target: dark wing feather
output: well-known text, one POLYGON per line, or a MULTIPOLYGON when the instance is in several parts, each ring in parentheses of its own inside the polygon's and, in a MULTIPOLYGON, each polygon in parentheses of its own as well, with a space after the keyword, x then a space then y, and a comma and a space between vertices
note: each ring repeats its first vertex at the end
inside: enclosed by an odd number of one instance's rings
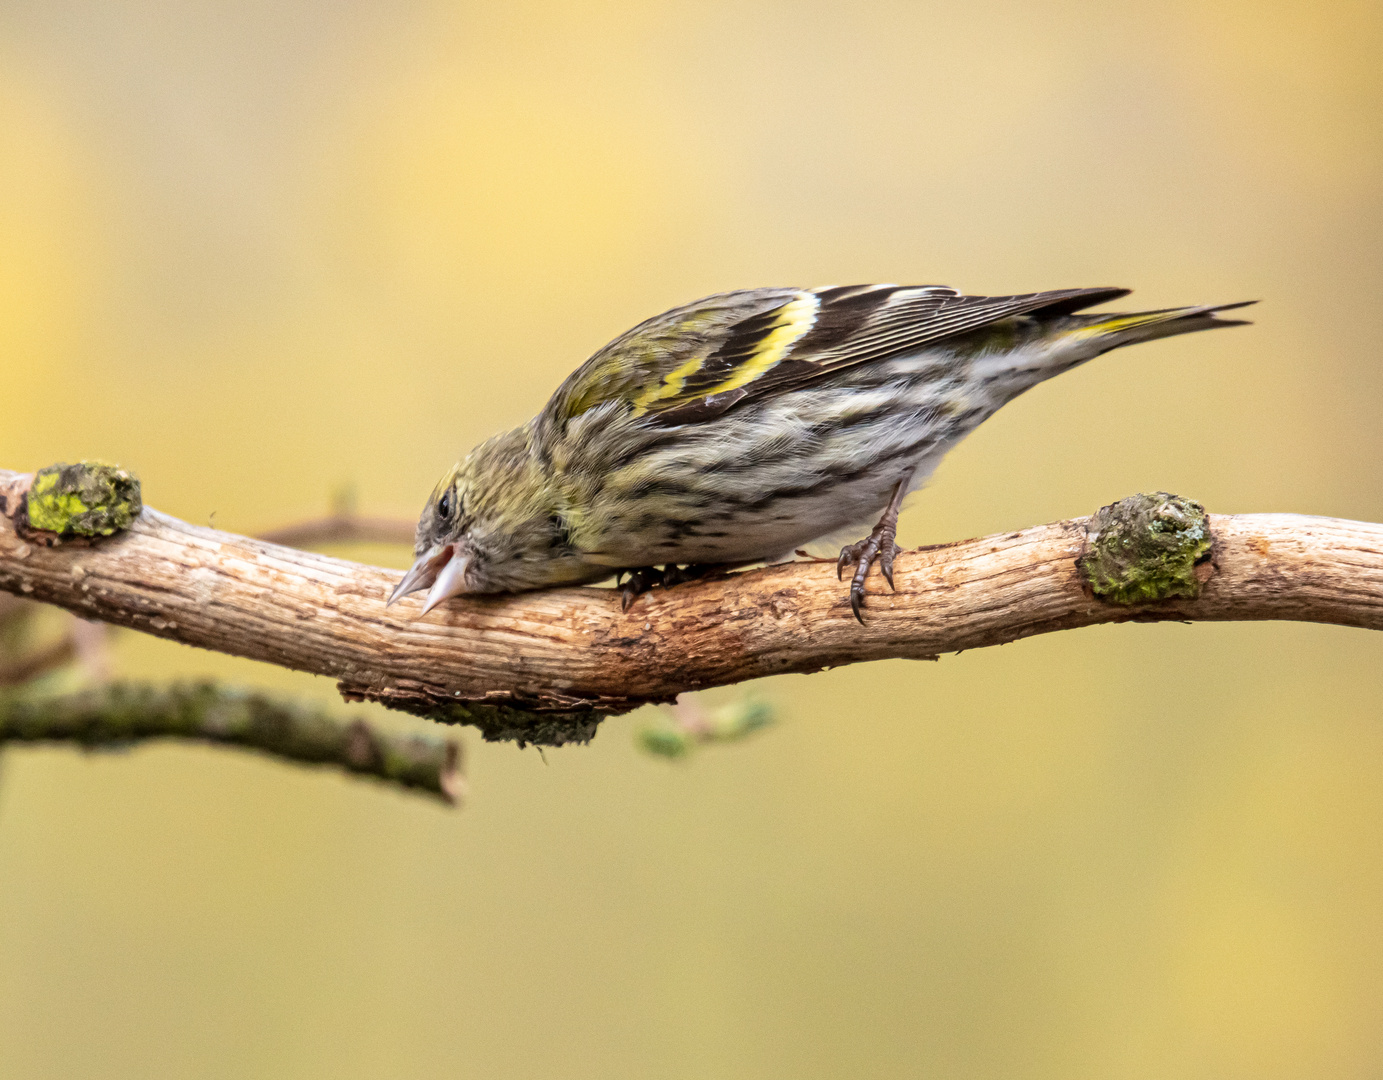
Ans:
POLYGON ((1026 314, 1059 316, 1127 294, 1123 289, 1075 289, 1005 297, 965 296, 946 286, 855 285, 808 290, 773 288, 718 294, 665 313, 636 326, 596 353, 561 385, 543 412, 547 420, 560 425, 602 404, 620 401, 655 424, 689 424, 717 417, 739 403, 785 393, 843 369, 913 353, 943 339, 963 334, 1003 319, 1026 314))
MULTIPOLYGON (((1127 295, 1128 289, 1112 288, 1072 289, 1002 297, 964 296, 945 286, 902 287, 890 285, 861 285, 812 290, 820 302, 813 327, 795 342, 783 358, 751 381, 731 391, 696 398, 689 395, 670 402, 654 414, 657 421, 666 425, 695 422, 719 415, 740 402, 784 393, 846 368, 914 353, 929 345, 1017 315, 1060 316, 1127 295)), ((723 346, 727 363, 742 362, 772 329, 778 309, 758 314, 735 328, 723 346)), ((707 389, 717 383, 707 379, 707 389)))
POLYGON ((753 358, 786 308, 803 295, 802 290, 789 288, 767 288, 717 294, 669 311, 642 322, 603 347, 566 379, 549 402, 544 414, 558 425, 610 401, 627 402, 640 412, 652 412, 703 401, 713 389, 732 381, 737 369, 753 358))
POLYGON ((831 326, 830 305, 824 303, 816 327, 796 344, 786 362, 796 361, 793 369, 781 364, 754 383, 753 396, 771 395, 800 383, 848 367, 907 354, 948 337, 960 335, 1009 317, 1029 314, 1062 315, 1128 294, 1126 289, 1080 289, 1001 297, 966 296, 936 287, 918 289, 894 289, 867 295, 880 298, 872 309, 852 313, 852 318, 840 330, 831 326))
POLYGON ((777 326, 782 305, 748 317, 729 328, 722 343, 706 357, 698 369, 685 378, 680 396, 691 398, 701 397, 721 385, 746 364, 753 360, 777 326))

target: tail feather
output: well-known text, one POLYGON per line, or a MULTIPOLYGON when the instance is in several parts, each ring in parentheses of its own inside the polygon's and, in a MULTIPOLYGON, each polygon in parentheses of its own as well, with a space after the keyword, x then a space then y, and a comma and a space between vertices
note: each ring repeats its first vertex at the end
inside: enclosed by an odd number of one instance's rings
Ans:
POLYGON ((1218 313, 1251 305, 1257 301, 1247 301, 1221 305, 1208 305, 1134 313, 1105 313, 1070 317, 1076 324, 1068 333, 1082 338, 1097 339, 1102 351, 1136 343, 1208 329, 1249 324, 1247 320, 1218 318, 1218 313))

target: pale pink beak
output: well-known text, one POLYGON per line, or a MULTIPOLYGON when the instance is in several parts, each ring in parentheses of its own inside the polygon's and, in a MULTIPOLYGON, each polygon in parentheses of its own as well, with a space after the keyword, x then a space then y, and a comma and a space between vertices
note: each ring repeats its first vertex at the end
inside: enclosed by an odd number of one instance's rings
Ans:
POLYGON ((415 592, 431 588, 418 617, 421 617, 451 597, 466 591, 465 575, 469 562, 469 557, 459 555, 455 544, 446 544, 420 557, 400 581, 386 602, 386 607, 415 592))

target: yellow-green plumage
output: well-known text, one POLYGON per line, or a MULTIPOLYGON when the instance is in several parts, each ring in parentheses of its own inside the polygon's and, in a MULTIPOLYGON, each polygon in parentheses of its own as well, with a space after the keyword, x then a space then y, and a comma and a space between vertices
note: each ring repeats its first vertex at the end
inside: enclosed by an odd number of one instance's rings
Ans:
MULTIPOLYGON (((734 564, 783 557, 804 543, 864 525, 923 482, 946 451, 1004 403, 1041 381, 1120 345, 1238 322, 1214 315, 1230 305, 1142 313, 1082 315, 1079 310, 1126 294, 1122 289, 1080 289, 1007 297, 967 297, 945 287, 855 286, 817 289, 761 289, 719 294, 650 319, 610 343, 571 375, 532 422, 483 443, 448 473, 431 496, 418 525, 418 561, 393 598, 431 586, 427 608, 456 593, 513 591, 600 580, 615 571, 670 564, 734 564)), ((885 569, 891 564, 892 534, 883 537, 885 569)))

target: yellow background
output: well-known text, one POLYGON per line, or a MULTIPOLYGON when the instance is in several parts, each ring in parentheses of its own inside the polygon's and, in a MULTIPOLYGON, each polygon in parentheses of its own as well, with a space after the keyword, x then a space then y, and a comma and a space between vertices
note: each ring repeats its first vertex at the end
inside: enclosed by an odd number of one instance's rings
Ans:
MULTIPOLYGON (((525 419, 584 356, 639 319, 713 290, 767 284, 943 282, 977 293, 1125 284, 1141 307, 1260 298, 1253 327, 1126 349, 1035 389, 969 438, 905 514, 901 538, 919 545, 1081 514, 1138 489, 1171 489, 1221 512, 1279 510, 1381 520, 1383 9, 1371 2, 1051 3, 427 3, 420 0, 8 0, 0 15, 0 467, 102 456, 138 471, 148 503, 192 521, 248 532, 317 514, 338 484, 354 483, 364 510, 412 517, 441 471, 480 438, 525 419)), ((1352 629, 1266 624, 1098 627, 927 663, 883 663, 764 683, 783 721, 762 737, 672 766, 633 750, 634 717, 609 721, 592 746, 545 754, 468 741, 473 802, 456 813, 375 786, 224 751, 170 746, 92 757, 61 748, 9 752, 0 781, 0 1077, 9 1078, 1115 1078, 1359 1078, 1383 1075, 1383 638, 1352 629)), ((330 703, 330 683, 123 634, 116 665, 129 678, 206 674, 330 703)))

